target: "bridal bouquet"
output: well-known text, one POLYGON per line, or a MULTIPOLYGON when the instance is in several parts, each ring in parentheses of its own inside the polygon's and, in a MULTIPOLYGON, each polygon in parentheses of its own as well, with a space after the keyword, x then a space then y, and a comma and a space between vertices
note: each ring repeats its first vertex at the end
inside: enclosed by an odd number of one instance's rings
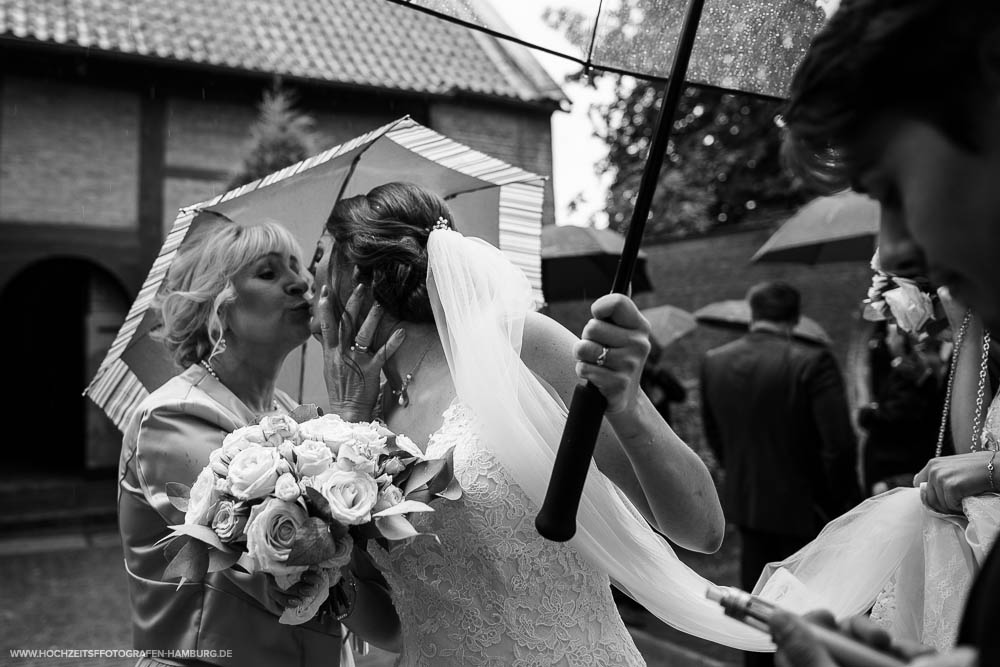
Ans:
POLYGON ((293 625, 309 620, 328 597, 329 589, 341 580, 341 569, 349 563, 354 543, 374 539, 384 544, 420 534, 406 517, 413 513, 434 511, 427 503, 438 497, 454 500, 462 495, 454 474, 451 450, 444 458, 427 460, 406 436, 394 434, 377 422, 352 423, 330 414, 320 416, 315 406, 302 406, 290 416, 271 416, 228 434, 190 488, 180 483, 168 483, 167 494, 173 505, 185 513, 185 521, 163 540, 168 560, 165 577, 199 581, 208 573, 233 567, 272 575, 282 591, 296 584, 309 569, 318 572, 324 583, 313 597, 284 612, 280 622, 293 625))
POLYGON ((866 306, 864 318, 871 321, 892 320, 904 331, 922 339, 943 329, 947 324, 947 320, 939 304, 939 299, 929 282, 894 276, 882 270, 877 249, 871 261, 871 267, 874 273, 865 301, 866 306))

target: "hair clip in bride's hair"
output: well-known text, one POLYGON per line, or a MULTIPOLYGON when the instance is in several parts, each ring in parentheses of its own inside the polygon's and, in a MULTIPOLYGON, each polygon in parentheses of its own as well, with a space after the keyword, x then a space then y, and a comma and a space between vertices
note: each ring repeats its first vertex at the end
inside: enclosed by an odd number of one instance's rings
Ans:
POLYGON ((425 228, 428 233, 435 230, 446 230, 451 229, 450 222, 446 218, 442 217, 438 217, 438 218, 434 225, 430 228, 425 228))

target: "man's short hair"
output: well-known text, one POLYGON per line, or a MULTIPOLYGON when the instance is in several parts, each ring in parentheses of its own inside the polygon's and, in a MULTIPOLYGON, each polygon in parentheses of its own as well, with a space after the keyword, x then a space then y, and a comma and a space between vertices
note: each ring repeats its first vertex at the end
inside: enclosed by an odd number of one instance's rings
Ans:
POLYGON ((786 283, 778 281, 760 283, 750 288, 747 295, 753 321, 759 321, 763 320, 784 323, 796 323, 800 316, 800 309, 801 297, 797 289, 786 283))
POLYGON ((845 189, 870 158, 863 153, 866 129, 886 113, 896 113, 930 124, 959 146, 975 152, 984 121, 978 112, 985 107, 991 84, 987 55, 998 56, 984 51, 1000 32, 1000 3, 996 0, 842 0, 837 11, 815 38, 791 83, 790 99, 782 116, 786 131, 783 153, 788 166, 813 187, 826 192, 845 189))

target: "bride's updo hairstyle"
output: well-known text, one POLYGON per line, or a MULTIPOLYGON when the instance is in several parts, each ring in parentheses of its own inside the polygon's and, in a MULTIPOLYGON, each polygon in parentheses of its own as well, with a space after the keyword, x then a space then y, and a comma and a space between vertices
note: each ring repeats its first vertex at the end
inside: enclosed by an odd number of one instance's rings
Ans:
MULTIPOLYGON (((382 305, 387 313, 401 320, 417 323, 432 323, 434 319, 427 288, 427 243, 430 232, 442 220, 455 230, 452 215, 445 201, 438 195, 411 183, 392 182, 376 187, 367 194, 341 200, 334 206, 326 225, 327 231, 334 237, 337 266, 354 266, 358 282, 371 285, 375 300, 382 305)), ((340 294, 340 272, 334 277, 333 293, 340 294)))
MULTIPOLYGON (((272 252, 302 258, 298 242, 288 229, 275 222, 247 225, 230 222, 218 222, 193 230, 171 265, 163 287, 152 305, 160 312, 164 326, 153 335, 164 343, 176 363, 183 369, 223 351, 227 307, 238 298, 233 282, 236 276, 260 257, 272 252)), ((303 278, 311 280, 303 270, 303 278)))

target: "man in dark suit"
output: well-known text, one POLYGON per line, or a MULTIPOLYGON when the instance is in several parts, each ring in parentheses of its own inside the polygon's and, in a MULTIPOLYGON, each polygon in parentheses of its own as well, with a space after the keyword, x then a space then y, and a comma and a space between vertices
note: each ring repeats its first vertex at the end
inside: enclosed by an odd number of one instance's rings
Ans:
MULTIPOLYGON (((793 287, 779 281, 755 285, 748 294, 752 317, 749 333, 736 341, 709 351, 703 361, 701 376, 702 413, 706 438, 726 472, 723 500, 727 519, 739 527, 742 540, 741 575, 743 589, 752 590, 765 564, 788 557, 815 537, 823 526, 858 501, 860 494, 855 472, 856 443, 846 402, 844 385, 837 363, 828 349, 798 341, 790 335, 799 318, 800 295, 793 287)), ((772 655, 747 653, 747 665, 772 664, 772 655)))

